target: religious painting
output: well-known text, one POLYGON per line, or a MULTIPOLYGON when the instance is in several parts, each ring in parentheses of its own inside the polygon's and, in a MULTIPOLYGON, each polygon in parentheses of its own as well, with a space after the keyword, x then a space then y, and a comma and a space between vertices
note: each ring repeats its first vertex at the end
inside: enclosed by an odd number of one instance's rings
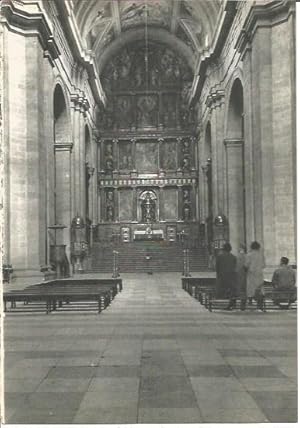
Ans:
POLYGON ((136 169, 141 173, 157 173, 158 169, 158 143, 150 142, 140 142, 136 143, 136 169))
POLYGON ((124 128, 126 129, 131 128, 133 119, 132 118, 132 101, 130 96, 126 95, 127 96, 120 96, 116 97, 115 102, 115 120, 114 122, 116 127, 121 129, 124 128))
POLYGON ((133 194, 132 189, 120 189, 119 192, 119 220, 122 221, 131 221, 133 218, 133 194))
POLYGON ((130 142, 119 142, 119 169, 122 170, 128 170, 132 169, 133 165, 132 164, 132 159, 131 148, 132 146, 130 142))
POLYGON ((169 128, 175 128, 177 125, 177 95, 173 93, 174 94, 170 93, 168 94, 164 94, 162 98, 163 100, 162 118, 164 126, 164 127, 169 128))
POLYGON ((178 190, 175 188, 165 188, 164 191, 164 217, 166 221, 172 220, 177 220, 178 218, 178 190))
POLYGON ((177 145, 175 141, 166 141, 162 143, 161 148, 161 158, 160 156, 161 161, 161 165, 162 169, 166 170, 175 170, 177 167, 177 145))
POLYGON ((158 121, 158 99, 156 95, 143 95, 137 97, 137 128, 157 127, 158 121))

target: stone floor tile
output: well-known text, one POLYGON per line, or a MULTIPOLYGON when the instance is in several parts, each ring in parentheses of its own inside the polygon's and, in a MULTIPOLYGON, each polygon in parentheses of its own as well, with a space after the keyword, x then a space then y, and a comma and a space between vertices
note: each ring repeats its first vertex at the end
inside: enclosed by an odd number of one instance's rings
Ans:
POLYGON ((220 354, 224 357, 260 357, 260 353, 257 351, 253 349, 249 349, 229 348, 221 349, 219 350, 220 354))
POLYGON ((38 378, 13 379, 5 379, 4 386, 5 393, 11 392, 13 393, 17 393, 21 391, 24 393, 34 392, 38 387, 42 381, 42 379, 38 378))
POLYGON ((267 366, 268 365, 259 366, 255 365, 251 366, 237 366, 231 365, 231 367, 234 372, 236 376, 240 378, 243 377, 249 378, 250 377, 255 378, 253 377, 264 378, 284 378, 284 377, 283 373, 278 370, 277 367, 271 365, 267 366))
POLYGON ((90 378, 94 375, 95 371, 95 367, 84 367, 78 366, 80 367, 70 366, 62 366, 58 367, 55 367, 50 370, 48 374, 48 378, 60 378, 64 379, 75 378, 90 378))
POLYGON ((251 395, 259 405, 263 408, 275 408, 279 409, 280 408, 297 408, 297 399, 298 399, 296 391, 254 391, 250 393, 251 395))
POLYGON ((137 423, 137 406, 128 407, 130 406, 122 407, 107 407, 105 408, 97 406, 98 407, 90 407, 87 409, 80 409, 76 414, 73 419, 73 424, 133 424, 137 423))
POLYGON ((164 423, 170 424, 176 424, 180 423, 184 424, 193 423, 199 423, 203 422, 198 407, 192 408, 139 408, 138 423, 160 424, 164 423))
POLYGON ((42 409, 52 409, 56 412, 63 412, 69 409, 78 409, 83 397, 83 392, 59 392, 35 392, 28 395, 25 401, 25 408, 42 409))
POLYGON ((266 416, 260 409, 248 409, 250 408, 242 409, 241 408, 235 409, 213 409, 205 409, 201 410, 202 417, 205 423, 263 423, 270 422, 266 416))
POLYGON ((140 366, 119 366, 113 365, 115 366, 103 366, 97 367, 95 373, 95 377, 106 378, 106 377, 111 378, 117 377, 124 378, 132 378, 130 377, 138 378, 140 375, 140 366))
POLYGON ((139 407, 144 408, 186 408, 197 407, 197 402, 194 394, 192 390, 188 391, 182 391, 179 390, 175 391, 171 391, 162 393, 141 392, 139 403, 139 407))
POLYGON ((139 384, 140 382, 139 378, 115 378, 117 377, 108 378, 94 377, 91 382, 88 389, 89 392, 99 392, 97 393, 103 392, 105 395, 113 397, 122 397, 128 395, 132 398, 138 397, 139 384))
POLYGON ((189 374, 189 376, 194 377, 210 377, 208 378, 215 377, 234 377, 234 374, 230 366, 222 365, 204 365, 200 364, 202 365, 192 365, 194 366, 187 365, 186 367, 189 374))
POLYGON ((34 409, 30 408, 28 409, 17 409, 11 416, 6 419, 8 424, 50 424, 48 425, 57 424, 69 424, 73 422, 75 411, 69 410, 57 413, 55 409, 34 409))
POLYGON ((297 408, 281 408, 283 407, 277 408, 272 407, 270 408, 266 407, 262 407, 262 410, 271 423, 294 423, 298 422, 298 417, 297 408))
POLYGON ((252 378, 242 377, 238 379, 241 380, 240 381, 248 391, 296 391, 297 389, 296 383, 290 379, 285 377, 279 378, 257 378, 259 377, 252 378))
POLYGON ((21 367, 15 367, 17 368, 12 368, 8 370, 6 370, 5 375, 5 380, 8 379, 33 379, 31 378, 41 379, 45 378, 51 370, 51 368, 49 367, 37 367, 30 369, 25 369, 21 367))
POLYGON ((89 385, 91 380, 90 378, 46 378, 40 384, 36 390, 36 392, 82 392, 87 391, 89 385))
POLYGON ((270 366, 270 360, 267 359, 263 357, 257 356, 249 357, 245 357, 241 356, 235 357, 227 356, 229 357, 224 357, 225 362, 231 366, 270 366))
POLYGON ((210 390, 209 394, 205 390, 196 391, 195 393, 198 405, 201 411, 207 409, 258 409, 258 405, 256 401, 248 392, 236 391, 224 392, 224 390, 214 388, 210 390))
POLYGON ((190 378, 193 389, 195 392, 202 391, 209 391, 217 389, 221 391, 230 393, 234 391, 245 391, 246 387, 235 377, 192 377, 190 378))

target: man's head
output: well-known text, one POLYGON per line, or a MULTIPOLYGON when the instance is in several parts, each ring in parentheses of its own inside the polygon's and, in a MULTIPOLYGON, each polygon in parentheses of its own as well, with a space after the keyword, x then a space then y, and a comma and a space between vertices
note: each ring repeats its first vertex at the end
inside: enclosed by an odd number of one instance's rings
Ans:
POLYGON ((223 249, 224 251, 230 253, 232 249, 231 244, 227 242, 227 243, 224 244, 223 249))
POLYGON ((281 257, 280 261, 280 265, 284 265, 284 266, 288 265, 289 261, 290 260, 286 257, 281 257))

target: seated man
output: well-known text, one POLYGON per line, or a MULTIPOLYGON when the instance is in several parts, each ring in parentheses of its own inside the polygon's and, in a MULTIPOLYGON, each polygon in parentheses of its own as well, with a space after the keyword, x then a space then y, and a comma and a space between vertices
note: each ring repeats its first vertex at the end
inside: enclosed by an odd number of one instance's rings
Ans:
POLYGON ((294 270, 289 266, 288 267, 289 259, 286 257, 281 257, 280 263, 280 267, 274 271, 272 279, 272 284, 274 288, 273 300, 275 304, 279 304, 284 302, 290 304, 296 300, 296 275, 294 270))

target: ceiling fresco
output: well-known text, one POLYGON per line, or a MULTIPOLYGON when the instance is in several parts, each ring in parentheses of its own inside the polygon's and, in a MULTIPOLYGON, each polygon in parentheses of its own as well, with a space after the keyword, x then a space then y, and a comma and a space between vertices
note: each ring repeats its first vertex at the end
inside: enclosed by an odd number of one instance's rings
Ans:
POLYGON ((171 44, 177 40, 185 45, 191 55, 195 56, 209 47, 213 39, 219 18, 223 10, 224 2, 217 0, 69 0, 80 33, 86 49, 93 51, 96 58, 100 60, 112 43, 122 42, 123 37, 129 32, 137 31, 142 28, 149 30, 149 38, 151 38, 151 30, 161 31, 160 36, 162 42, 171 44))

